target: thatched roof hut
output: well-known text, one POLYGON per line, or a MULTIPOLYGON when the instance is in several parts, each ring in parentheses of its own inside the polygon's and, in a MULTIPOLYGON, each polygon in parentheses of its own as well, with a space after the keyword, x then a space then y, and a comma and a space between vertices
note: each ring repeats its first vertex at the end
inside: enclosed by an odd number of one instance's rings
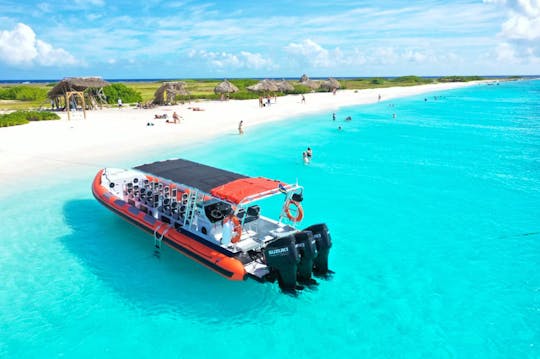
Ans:
POLYGON ((176 82, 164 82, 161 87, 156 90, 154 97, 153 103, 155 104, 162 105, 167 104, 174 103, 176 96, 188 96, 189 92, 185 89, 186 83, 181 81, 176 82))
POLYGON ((284 80, 278 81, 276 81, 275 84, 278 88, 279 91, 284 92, 289 92, 294 91, 294 88, 290 83, 283 79, 284 80))
POLYGON ((227 80, 225 79, 224 81, 217 85, 214 89, 214 93, 217 94, 224 94, 238 92, 239 90, 237 87, 227 80))
POLYGON ((90 88, 100 89, 111 84, 99 77, 68 77, 70 78, 65 78, 59 82, 49 91, 47 96, 52 100, 56 99, 56 98, 61 96, 65 96, 66 92, 73 91, 84 91, 90 88))
POLYGON ((311 90, 315 90, 319 88, 320 88, 321 84, 319 81, 311 80, 309 78, 306 74, 303 74, 299 82, 301 85, 309 87, 311 90))
POLYGON ((329 91, 333 91, 333 90, 341 88, 340 82, 333 78, 329 78, 328 80, 323 82, 321 85, 321 87, 328 90, 329 91))
POLYGON ((279 91, 278 87, 272 81, 265 79, 254 85, 248 87, 246 88, 250 91, 257 92, 274 92, 279 91))
POLYGON ((91 108, 95 107, 99 104, 106 103, 106 99, 102 89, 111 84, 100 77, 68 77, 59 82, 48 92, 47 97, 55 103, 58 108, 61 102, 66 100, 66 93, 75 91, 84 92, 84 97, 85 95, 87 105, 91 108))

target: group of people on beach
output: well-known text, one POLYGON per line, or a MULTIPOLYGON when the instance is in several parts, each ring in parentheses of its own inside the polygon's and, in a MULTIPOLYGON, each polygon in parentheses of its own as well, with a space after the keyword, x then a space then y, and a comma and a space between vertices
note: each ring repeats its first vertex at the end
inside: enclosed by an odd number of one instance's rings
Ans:
MULTIPOLYGON (((260 96, 259 99, 259 107, 269 107, 271 104, 271 96, 269 95, 265 97, 260 96)), ((274 103, 277 102, 277 96, 274 95, 274 103)))

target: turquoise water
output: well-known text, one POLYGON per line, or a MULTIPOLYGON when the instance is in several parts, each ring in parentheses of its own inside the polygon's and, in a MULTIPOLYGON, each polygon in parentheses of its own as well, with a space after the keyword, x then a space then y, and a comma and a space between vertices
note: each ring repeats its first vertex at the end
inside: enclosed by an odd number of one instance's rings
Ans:
POLYGON ((2 212, 0 250, 0 358, 55 357, 162 357, 187 358, 191 357, 324 358, 344 357, 537 358, 540 354, 540 90, 540 80, 484 85, 338 110, 336 123, 328 113, 251 128, 246 123, 246 136, 228 135, 215 141, 186 148, 168 148, 145 157, 110 164, 128 166, 166 158, 183 157, 242 173, 298 181, 305 186, 305 224, 327 222, 334 240, 329 265, 336 273, 332 279, 295 297, 281 294, 276 285, 247 282, 230 282, 167 248, 156 254, 149 236, 100 206, 91 196, 90 183, 98 168, 89 167, 25 187, 24 193, 0 197, 2 212), (301 153, 309 144, 315 154, 311 165, 302 165, 301 153), (352 122, 342 121, 350 114, 352 122))

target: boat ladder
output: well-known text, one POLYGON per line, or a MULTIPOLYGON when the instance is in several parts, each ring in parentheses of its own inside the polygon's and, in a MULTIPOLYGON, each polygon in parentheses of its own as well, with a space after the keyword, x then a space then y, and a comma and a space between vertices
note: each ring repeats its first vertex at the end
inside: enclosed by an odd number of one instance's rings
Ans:
POLYGON ((165 235, 171 228, 171 226, 167 226, 167 228, 160 234, 159 235, 159 230, 162 226, 166 226, 164 224, 158 225, 154 231, 154 246, 159 249, 161 249, 161 246, 162 240, 165 235))

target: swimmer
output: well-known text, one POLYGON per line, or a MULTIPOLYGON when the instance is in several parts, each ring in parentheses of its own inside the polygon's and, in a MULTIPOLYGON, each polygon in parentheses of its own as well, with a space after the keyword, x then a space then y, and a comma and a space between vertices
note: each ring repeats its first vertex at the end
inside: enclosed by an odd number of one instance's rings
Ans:
POLYGON ((341 131, 342 130, 342 126, 338 126, 338 130, 341 131))
POLYGON ((311 160, 312 156, 312 151, 310 147, 308 147, 306 153, 307 158, 310 160, 311 160))
POLYGON ((306 151, 305 151, 302 153, 303 159, 304 164, 309 164, 310 160, 307 155, 306 151))
POLYGON ((351 121, 352 120, 351 116, 347 116, 349 117, 346 117, 345 121, 351 121))

